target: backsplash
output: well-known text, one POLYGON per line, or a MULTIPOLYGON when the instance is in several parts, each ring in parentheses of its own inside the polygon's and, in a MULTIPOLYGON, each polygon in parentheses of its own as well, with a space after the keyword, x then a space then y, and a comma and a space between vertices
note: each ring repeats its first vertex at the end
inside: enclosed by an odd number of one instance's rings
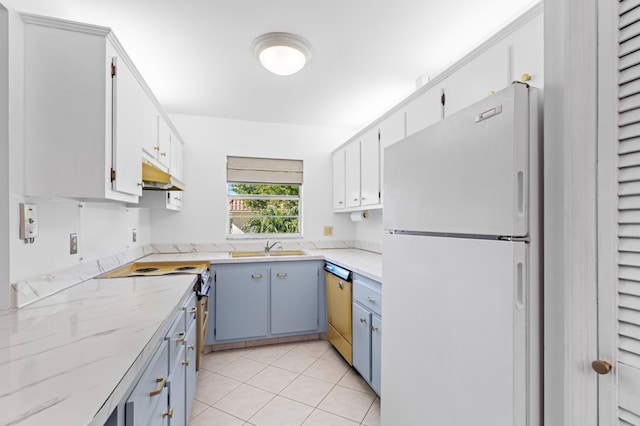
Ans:
MULTIPOLYGON (((84 281, 150 254, 159 253, 196 253, 240 251, 259 251, 264 249, 264 242, 250 241, 233 241, 233 242, 198 244, 174 243, 155 243, 132 249, 99 259, 15 282, 11 286, 12 301, 11 308, 21 308, 37 300, 78 284, 84 281)), ((285 241, 281 243, 283 249, 291 250, 295 249, 306 250, 339 249, 356 248, 377 253, 382 253, 380 243, 357 241, 285 241)))

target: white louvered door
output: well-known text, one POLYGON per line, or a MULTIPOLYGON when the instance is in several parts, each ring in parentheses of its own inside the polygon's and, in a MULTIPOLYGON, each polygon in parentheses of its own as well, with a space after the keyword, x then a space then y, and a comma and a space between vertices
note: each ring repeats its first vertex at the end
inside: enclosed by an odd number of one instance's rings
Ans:
POLYGON ((617 419, 618 424, 640 426, 640 0, 620 0, 618 4, 618 76, 618 112, 617 117, 618 135, 617 150, 618 210, 617 214, 618 232, 618 266, 617 293, 613 298, 614 313, 610 316, 615 321, 613 339, 613 406, 612 418, 617 419))

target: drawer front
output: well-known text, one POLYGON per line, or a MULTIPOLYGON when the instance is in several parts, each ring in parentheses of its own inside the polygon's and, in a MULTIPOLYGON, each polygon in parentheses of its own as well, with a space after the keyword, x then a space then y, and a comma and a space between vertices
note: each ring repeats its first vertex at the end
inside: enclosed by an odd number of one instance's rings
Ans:
POLYGON ((127 425, 145 425, 149 423, 150 418, 154 413, 166 411, 168 403, 166 383, 168 379, 168 366, 167 362, 168 352, 168 346, 167 341, 162 341, 157 349, 144 373, 127 400, 125 411, 127 425))
POLYGON ((168 342, 169 360, 169 366, 173 365, 176 359, 178 351, 183 347, 187 336, 186 335, 187 330, 185 320, 185 314, 182 309, 177 315, 170 329, 165 338, 168 342))
POLYGON ((353 283, 353 296, 354 300, 361 304, 371 311, 380 315, 382 315, 382 294, 367 283, 357 280, 353 283))
POLYGON ((186 322, 185 329, 189 329, 191 326, 195 322, 197 318, 198 304, 196 293, 194 291, 185 303, 184 308, 186 315, 186 322))

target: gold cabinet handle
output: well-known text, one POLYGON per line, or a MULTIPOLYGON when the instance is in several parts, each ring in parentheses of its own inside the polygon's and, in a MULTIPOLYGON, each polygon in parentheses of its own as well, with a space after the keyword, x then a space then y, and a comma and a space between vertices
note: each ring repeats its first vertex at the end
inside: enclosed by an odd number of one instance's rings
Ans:
POLYGON ((371 326, 371 330, 373 331, 377 331, 378 329, 379 328, 375 326, 371 326))
POLYGON ((495 92, 491 90, 492 91, 489 91, 487 96, 491 96, 495 94, 495 92))
POLYGON ((338 201, 338 204, 343 204, 343 201, 338 201))
POLYGON ((190 309, 190 313, 193 314, 197 313, 197 307, 193 307, 190 309))
POLYGON ((364 318, 360 318, 360 322, 362 323, 366 323, 366 319, 364 318))
POLYGON ((531 74, 525 73, 520 77, 520 81, 523 82, 530 81, 532 78, 531 74))
POLYGON ((181 332, 177 335, 179 336, 176 340, 177 343, 181 343, 184 342, 186 334, 185 332, 181 332))
POLYGON ((142 187, 143 185, 143 183, 142 182, 138 182, 137 185, 137 186, 142 187))
POLYGON ((183 200, 179 197, 175 197, 174 200, 178 201, 182 201, 183 200))
POLYGON ((161 156, 166 157, 167 153, 165 152, 160 153, 161 156))
POLYGON ((154 146, 153 149, 157 151, 161 150, 160 149, 160 146, 154 146))
POLYGON ((608 374, 612 369, 612 365, 608 361, 602 360, 596 360, 591 363, 593 370, 599 374, 604 375, 608 374))
POLYGON ((358 201, 358 198, 354 198, 353 200, 354 202, 358 201))
POLYGON ((262 274, 252 274, 251 277, 254 278, 262 278, 262 274))
POLYGON ((195 345, 193 344, 190 345, 186 348, 192 350, 196 349, 195 348, 195 345))
POLYGON ((287 273, 277 273, 276 275, 279 277, 286 277, 287 275, 287 273))
POLYGON ((182 360, 182 365, 189 366, 190 362, 190 361, 191 360, 187 359, 183 361, 182 360))
POLYGON ((167 411, 162 413, 162 416, 163 418, 166 417, 172 418, 173 413, 173 409, 171 408, 167 411))
POLYGON ((166 384, 166 378, 162 377, 158 377, 156 380, 156 383, 160 383, 160 384, 156 390, 150 392, 150 396, 154 396, 159 395, 162 391, 166 384))
POLYGON ((372 298, 368 296, 365 298, 371 303, 375 303, 375 299, 372 298))

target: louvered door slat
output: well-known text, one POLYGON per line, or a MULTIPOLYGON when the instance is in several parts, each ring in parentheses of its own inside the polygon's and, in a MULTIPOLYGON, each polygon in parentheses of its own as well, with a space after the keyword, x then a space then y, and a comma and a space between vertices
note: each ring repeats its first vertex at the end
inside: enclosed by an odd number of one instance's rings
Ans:
MULTIPOLYGON (((640 315, 640 298, 632 295, 628 295, 620 294, 618 302, 620 307, 626 308, 630 310, 638 312, 640 315)), ((640 325, 640 322, 637 324, 640 325)))
POLYGON ((619 44, 618 56, 621 57, 640 50, 640 37, 637 36, 630 38, 627 34, 624 39, 619 44))
POLYGON ((640 137, 636 137, 638 138, 632 138, 622 142, 619 144, 618 151, 619 154, 624 154, 634 152, 640 152, 640 137))
POLYGON ((635 107, 627 111, 619 114, 619 125, 622 126, 640 122, 640 110, 635 107))
POLYGON ((619 184, 618 195, 622 196, 633 195, 639 195, 640 193, 640 182, 636 181, 633 181, 629 182, 624 182, 619 184))
MULTIPOLYGON (((640 51, 636 51, 625 56, 619 59, 618 70, 621 71, 625 70, 631 67, 637 66, 638 63, 640 63, 640 51)), ((640 7, 638 10, 640 11, 640 7)))
POLYGON ((640 343, 640 328, 636 327, 631 324, 621 323, 619 327, 619 334, 626 337, 630 339, 634 339, 639 345, 640 343))
POLYGON ((640 224, 640 211, 636 210, 630 210, 628 211, 621 211, 619 215, 619 220, 617 221, 621 224, 640 224))
POLYGON ((623 197, 619 198, 619 201, 618 206, 619 210, 636 209, 640 209, 640 197, 638 196, 625 196, 627 197, 623 197))
POLYGON ((640 416, 638 416, 625 410, 621 409, 619 415, 620 426, 640 426, 640 416))
POLYGON ((620 170, 618 177, 618 182, 622 183, 627 182, 632 182, 640 180, 640 166, 636 166, 634 167, 628 167, 620 170))
POLYGON ((619 284, 620 284, 618 289, 619 293, 624 294, 632 294, 638 296, 640 296, 640 283, 635 282, 631 281, 627 281, 621 280, 619 284))
POLYGON ((626 13, 620 17, 619 24, 619 28, 622 29, 627 27, 639 21, 640 21, 640 8, 635 8, 630 10, 626 13))
POLYGON ((618 12, 621 16, 627 13, 633 9, 639 6, 640 6, 640 1, 638 0, 622 0, 624 1, 620 1, 618 12))
MULTIPOLYGON (((635 94, 620 100, 618 107, 618 112, 622 113, 631 111, 636 110, 640 107, 640 93, 635 93, 635 94)), ((636 78, 640 78, 640 65, 629 70, 634 70, 634 74, 638 74, 636 78)), ((619 125, 624 125, 620 119, 619 125)))
POLYGON ((619 262, 618 260, 619 265, 630 266, 640 267, 640 253, 630 253, 626 252, 624 253, 620 253, 619 258, 619 262))
MULTIPOLYGON (((640 93, 640 80, 632 80, 627 83, 619 86, 618 98, 622 99, 637 93, 640 93)), ((636 53, 640 54, 640 52, 636 53)))
POLYGON ((618 244, 618 248, 619 252, 640 252, 640 239, 636 238, 619 238, 618 244))

